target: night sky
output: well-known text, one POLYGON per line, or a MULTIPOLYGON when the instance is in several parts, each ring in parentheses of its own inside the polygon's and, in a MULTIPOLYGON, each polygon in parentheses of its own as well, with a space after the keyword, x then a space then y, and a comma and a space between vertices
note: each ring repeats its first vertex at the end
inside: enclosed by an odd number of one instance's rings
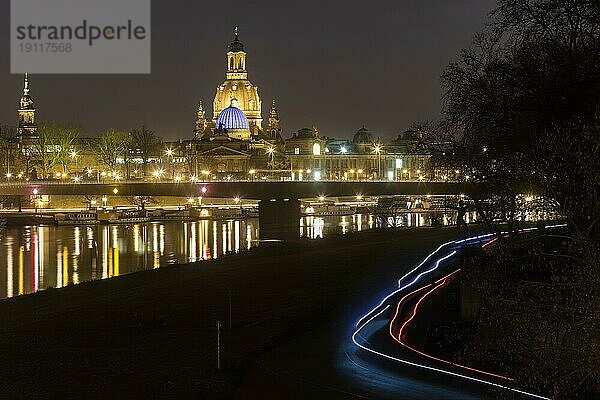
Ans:
MULTIPOLYGON (((154 0, 152 4, 152 73, 148 75, 35 75, 31 76, 32 94, 41 120, 78 122, 86 127, 86 135, 93 136, 108 128, 130 129, 143 124, 168 139, 191 138, 198 101, 202 100, 211 117, 215 88, 225 79, 226 47, 233 38, 233 27, 239 24, 240 38, 247 50, 249 79, 259 87, 265 121, 273 98, 277 100, 285 138, 302 127, 317 126, 322 135, 333 137, 349 137, 364 124, 377 135, 388 139, 409 128, 412 122, 435 118, 439 115, 440 101, 439 76, 444 68, 457 54, 460 49, 469 45, 475 32, 481 29, 489 12, 493 9, 496 0, 359 0, 318 1, 248 0, 242 1, 154 0)), ((9 75, 9 0, 0 0, 0 69, 0 123, 14 125, 16 121, 16 110, 22 86, 22 76, 9 75)))

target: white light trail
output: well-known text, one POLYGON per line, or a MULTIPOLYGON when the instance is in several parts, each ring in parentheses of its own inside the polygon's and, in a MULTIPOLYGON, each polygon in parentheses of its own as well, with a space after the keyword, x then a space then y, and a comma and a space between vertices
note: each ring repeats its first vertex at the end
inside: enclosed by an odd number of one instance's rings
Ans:
MULTIPOLYGON (((360 331, 372 321, 389 309, 390 305, 386 305, 383 309, 373 315, 382 306, 393 296, 415 284, 424 276, 436 270, 442 262, 456 255, 458 250, 454 250, 450 253, 438 259, 433 267, 427 270, 422 272, 414 279, 410 283, 400 286, 405 279, 417 271, 430 259, 443 248, 450 245, 462 245, 468 242, 488 238, 496 235, 496 233, 491 233, 453 241, 447 242, 441 245, 427 256, 414 268, 399 279, 398 282, 399 288, 388 295, 376 306, 358 320, 356 324, 356 329, 351 338, 354 344, 360 348, 378 356, 408 365, 449 375, 469 380, 490 386, 507 390, 538 399, 551 400, 551 398, 515 388, 489 381, 427 365, 413 362, 386 354, 360 344, 356 339, 360 331), (367 319, 362 325, 360 323, 367 319)), ((537 226, 518 230, 514 232, 520 233, 529 232, 538 230, 537 226)), ((554 224, 545 226, 545 229, 549 229, 566 227, 568 224, 554 224)), ((509 232, 500 232, 501 236, 509 232)))

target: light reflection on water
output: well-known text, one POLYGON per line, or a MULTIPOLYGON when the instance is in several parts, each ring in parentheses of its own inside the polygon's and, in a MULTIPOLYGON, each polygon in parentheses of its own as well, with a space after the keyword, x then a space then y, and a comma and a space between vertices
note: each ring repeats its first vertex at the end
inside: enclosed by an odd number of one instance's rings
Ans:
MULTIPOLYGON (((240 220, 204 220, 189 222, 174 221, 136 224, 132 225, 48 226, 8 227, 0 240, 0 298, 26 294, 52 287, 56 288, 91 280, 104 279, 141 270, 151 269, 172 264, 215 259, 224 254, 246 250, 259 243, 258 219, 240 220)), ((394 217, 378 217, 367 214, 358 214, 345 216, 303 217, 300 222, 300 236, 315 239, 331 234, 345 234, 349 232, 393 226, 429 226, 432 219, 426 214, 413 213, 394 217)), ((448 224, 450 219, 440 219, 440 224, 448 224)))
MULTIPOLYGON (((312 239, 323 238, 324 234, 346 234, 350 232, 359 232, 364 230, 391 227, 402 227, 411 228, 415 227, 446 226, 456 223, 456 212, 415 212, 411 213, 403 213, 393 216, 378 216, 371 214, 357 214, 345 216, 306 216, 300 219, 300 236, 312 239)), ((470 223, 476 220, 476 212, 467 212, 465 215, 465 222, 470 223)))
POLYGON ((237 221, 209 221, 148 223, 132 225, 46 226, 8 227, 0 242, 0 298, 25 294, 52 287, 57 288, 89 280, 104 279, 141 270, 155 268, 171 264, 192 262, 216 258, 225 253, 247 250, 258 242, 258 221, 254 219, 237 221))

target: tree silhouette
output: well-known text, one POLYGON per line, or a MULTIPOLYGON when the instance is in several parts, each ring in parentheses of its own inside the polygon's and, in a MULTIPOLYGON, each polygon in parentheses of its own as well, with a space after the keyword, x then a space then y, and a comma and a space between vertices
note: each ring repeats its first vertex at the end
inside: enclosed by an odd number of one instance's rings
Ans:
POLYGON ((142 128, 138 130, 133 130, 131 133, 131 140, 132 152, 142 159, 144 176, 147 176, 147 166, 151 158, 159 155, 162 141, 153 131, 149 130, 142 126, 142 128))
POLYGON ((581 232, 598 233, 600 210, 597 205, 600 185, 598 177, 589 176, 590 168, 574 159, 598 159, 600 95, 600 3, 586 0, 500 0, 486 31, 476 36, 472 46, 462 51, 457 61, 450 64, 442 75, 443 101, 443 118, 436 129, 445 135, 445 140, 454 144, 445 161, 458 168, 473 181, 486 182, 505 204, 508 215, 514 215, 518 193, 533 192, 554 199, 573 225, 581 232))
POLYGON ((91 149, 96 156, 98 161, 109 169, 111 172, 116 170, 119 158, 125 159, 127 151, 129 147, 129 135, 127 132, 110 129, 102 133, 91 149))

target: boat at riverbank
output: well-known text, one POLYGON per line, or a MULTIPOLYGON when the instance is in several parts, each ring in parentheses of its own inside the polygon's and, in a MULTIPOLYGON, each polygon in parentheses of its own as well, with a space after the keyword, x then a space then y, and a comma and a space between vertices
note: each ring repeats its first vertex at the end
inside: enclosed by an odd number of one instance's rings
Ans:
POLYGON ((99 223, 96 212, 73 212, 71 213, 58 213, 54 214, 54 220, 57 225, 94 225, 99 223))

